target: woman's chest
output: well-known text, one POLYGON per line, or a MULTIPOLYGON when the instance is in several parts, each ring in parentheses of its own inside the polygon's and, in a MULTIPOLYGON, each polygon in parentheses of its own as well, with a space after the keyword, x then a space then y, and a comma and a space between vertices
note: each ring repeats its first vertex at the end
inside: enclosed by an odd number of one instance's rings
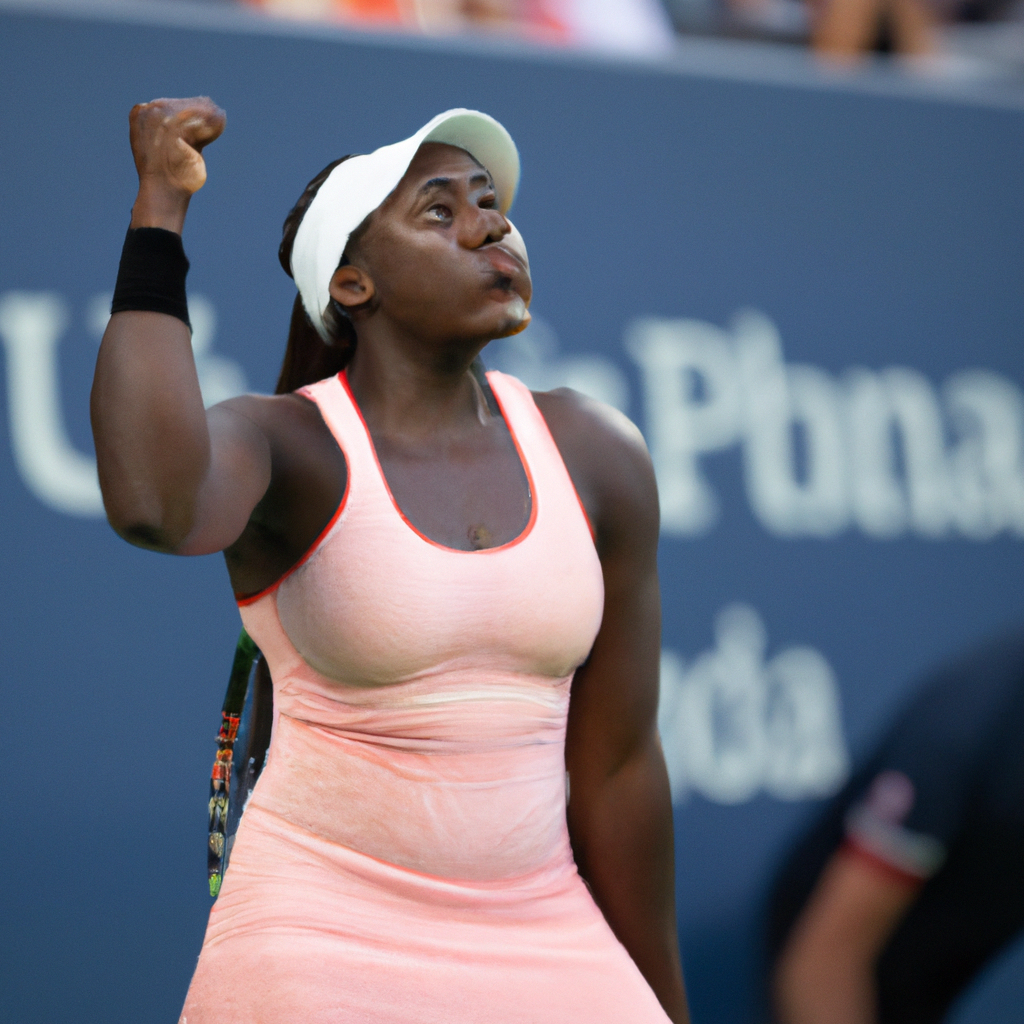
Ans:
POLYGON ((599 628, 603 609, 603 583, 600 564, 586 531, 542 530, 532 515, 519 539, 505 546, 481 551, 454 551, 432 543, 413 531, 397 532, 385 511, 340 523, 337 534, 282 586, 277 596, 278 616, 293 646, 312 667, 329 678, 356 685, 390 685, 465 659, 497 669, 555 678, 567 676, 586 658, 599 628))

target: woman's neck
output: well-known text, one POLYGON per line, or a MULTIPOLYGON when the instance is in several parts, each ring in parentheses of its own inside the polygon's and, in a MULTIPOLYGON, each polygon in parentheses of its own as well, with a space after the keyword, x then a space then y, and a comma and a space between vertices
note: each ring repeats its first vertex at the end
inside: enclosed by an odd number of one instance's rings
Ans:
POLYGON ((490 415, 470 368, 483 345, 474 344, 461 351, 434 352, 427 345, 389 344, 382 338, 366 337, 361 331, 355 354, 347 370, 350 387, 372 434, 413 440, 439 434, 470 429, 490 415))

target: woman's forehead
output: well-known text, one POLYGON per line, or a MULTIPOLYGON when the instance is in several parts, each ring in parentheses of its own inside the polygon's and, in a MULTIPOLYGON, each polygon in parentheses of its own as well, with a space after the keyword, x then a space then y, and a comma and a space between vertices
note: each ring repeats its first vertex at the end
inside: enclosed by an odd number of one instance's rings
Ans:
POLYGON ((396 191, 406 190, 411 187, 419 189, 433 177, 450 178, 479 177, 482 184, 491 184, 492 180, 489 172, 466 150, 445 143, 427 142, 420 146, 411 162, 396 191))

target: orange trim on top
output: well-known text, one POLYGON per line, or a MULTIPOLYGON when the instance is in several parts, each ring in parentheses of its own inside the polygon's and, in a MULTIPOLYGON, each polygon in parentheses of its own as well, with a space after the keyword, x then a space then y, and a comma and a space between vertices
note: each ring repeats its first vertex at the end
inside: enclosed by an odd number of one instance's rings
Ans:
POLYGON ((597 536, 596 531, 592 523, 580 496, 572 480, 571 476, 566 468, 566 474, 569 478, 569 482, 580 508, 592 539, 592 543, 596 546, 597 536))
POLYGON ((382 484, 394 508, 401 519, 414 533, 427 543, 444 551, 475 555, 499 552, 517 545, 526 539, 532 531, 537 518, 538 502, 536 489, 528 461, 519 443, 517 435, 500 399, 495 392, 495 397, 513 442, 527 481, 530 495, 531 509, 529 520, 520 534, 508 542, 494 547, 475 549, 463 549, 453 548, 435 541, 420 531, 408 518, 398 504, 391 490, 378 458, 371 434, 348 382, 347 368, 341 371, 338 376, 363 427, 370 450, 378 470, 382 484))
MULTIPOLYGON (((346 457, 346 482, 344 492, 338 507, 329 521, 300 559, 278 579, 268 587, 252 595, 241 597, 235 595, 236 602, 239 607, 245 607, 255 603, 277 589, 284 581, 304 564, 318 548, 336 523, 341 515, 347 503, 351 484, 351 468, 346 457)), ((338 446, 344 458, 344 450, 339 442, 338 446)))

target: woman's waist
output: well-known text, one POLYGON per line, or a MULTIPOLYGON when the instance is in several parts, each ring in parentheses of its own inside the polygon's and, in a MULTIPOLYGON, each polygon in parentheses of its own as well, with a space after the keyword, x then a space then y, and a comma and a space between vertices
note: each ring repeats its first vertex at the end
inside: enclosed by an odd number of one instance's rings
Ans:
POLYGON ((398 942, 407 952, 419 949, 427 955, 452 955, 453 948, 462 947, 471 957, 490 931, 497 955, 507 954, 510 928, 519 928, 519 941, 539 951, 554 934, 568 940, 574 949, 585 949, 596 925, 606 927, 577 872, 567 840, 539 869, 499 878, 465 879, 412 869, 336 844, 260 807, 251 805, 244 814, 222 889, 210 917, 205 946, 241 935, 274 932, 353 942, 359 951, 378 946, 393 952, 398 942))
POLYGON ((553 678, 484 668, 476 664, 439 666, 401 682, 382 684, 342 682, 324 677, 302 661, 289 666, 270 665, 275 682, 274 704, 278 712, 295 723, 372 745, 423 753, 469 751, 563 742, 569 699, 571 677, 553 678))
POLYGON ((538 742, 496 747, 490 744, 428 747, 393 745, 362 736, 315 727, 281 715, 276 726, 267 765, 250 802, 323 839, 395 865, 448 878, 473 879, 505 878, 540 869, 566 842, 564 753, 562 743, 538 742))

